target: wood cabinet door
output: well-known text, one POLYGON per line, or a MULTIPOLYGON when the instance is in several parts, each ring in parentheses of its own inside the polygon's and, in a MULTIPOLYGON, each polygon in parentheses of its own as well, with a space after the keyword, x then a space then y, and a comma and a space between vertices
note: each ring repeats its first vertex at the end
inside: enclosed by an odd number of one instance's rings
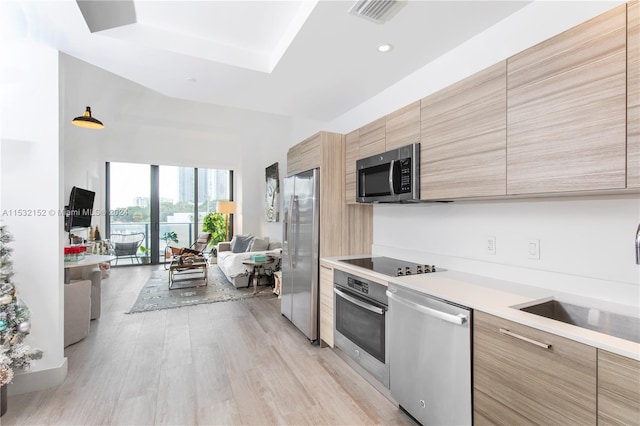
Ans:
POLYGON ((356 162, 359 157, 359 146, 360 142, 359 135, 359 129, 356 130, 347 134, 345 138, 345 200, 346 204, 356 204, 356 181, 357 177, 356 170, 356 162))
POLYGON ((410 144, 420 142, 420 101, 416 101, 386 116, 385 124, 386 128, 385 135, 385 150, 387 151, 410 144))
POLYGON ((421 196, 422 200, 505 195, 506 188, 506 63, 503 61, 421 100, 421 161, 420 168, 421 196))
POLYGON ((377 154, 385 152, 385 116, 364 126, 359 129, 359 138, 360 142, 359 147, 359 154, 358 158, 365 158, 377 154))
POLYGON ((321 133, 319 133, 299 143, 288 150, 287 157, 287 176, 291 176, 305 171, 320 167, 321 157, 321 153, 320 144, 322 136, 321 133))
POLYGON ((334 347, 334 342, 333 299, 333 281, 334 269, 322 263, 320 266, 320 340, 330 347, 334 347))
POLYGON ((344 201, 344 179, 345 175, 344 160, 345 155, 344 148, 344 136, 336 133, 322 132, 321 151, 320 184, 320 257, 338 256, 343 254, 342 240, 340 237, 343 233, 343 217, 342 212, 344 201))
POLYGON ((640 424, 640 361, 628 358, 602 350, 598 350, 598 424, 603 425, 640 424))
POLYGON ((487 424, 522 425, 533 424, 560 425, 596 425, 596 375, 597 353, 596 348, 493 316, 479 311, 474 311, 473 323, 474 331, 473 356, 474 386, 474 425, 487 424), (550 346, 548 348, 539 346, 531 341, 550 346))
POLYGON ((626 188, 626 5, 621 5, 584 23, 528 49, 508 59, 507 78, 507 194, 552 193, 556 192, 626 188))
POLYGON ((640 188, 640 1, 632 1, 627 4, 627 188, 640 188))

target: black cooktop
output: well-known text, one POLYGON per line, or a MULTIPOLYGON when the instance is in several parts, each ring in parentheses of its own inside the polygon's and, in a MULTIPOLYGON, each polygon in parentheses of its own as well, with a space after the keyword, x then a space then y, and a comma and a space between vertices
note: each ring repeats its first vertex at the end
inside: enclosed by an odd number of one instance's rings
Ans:
POLYGON ((432 272, 436 272, 436 269, 434 265, 422 264, 381 256, 377 257, 368 257, 340 260, 343 262, 347 263, 379 273, 390 276, 397 276, 417 274, 432 272))

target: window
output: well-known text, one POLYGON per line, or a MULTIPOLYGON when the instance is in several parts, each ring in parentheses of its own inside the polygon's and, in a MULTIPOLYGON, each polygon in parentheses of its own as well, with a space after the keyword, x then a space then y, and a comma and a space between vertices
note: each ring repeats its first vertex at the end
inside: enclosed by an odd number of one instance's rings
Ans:
POLYGON ((215 211, 218 200, 232 200, 233 180, 233 171, 225 170, 113 162, 107 164, 107 210, 124 213, 107 217, 107 236, 138 233, 144 233, 145 237, 138 256, 123 260, 120 264, 138 264, 143 257, 150 256, 151 263, 165 262, 165 246, 189 247, 194 241, 201 228, 202 219, 208 214, 215 211))

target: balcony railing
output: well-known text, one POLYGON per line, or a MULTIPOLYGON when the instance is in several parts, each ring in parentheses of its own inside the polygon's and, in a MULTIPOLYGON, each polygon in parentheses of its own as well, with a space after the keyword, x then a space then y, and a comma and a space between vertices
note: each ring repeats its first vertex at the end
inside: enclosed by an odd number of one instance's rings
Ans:
MULTIPOLYGON (((166 222, 161 222, 159 228, 159 234, 161 238, 167 232, 175 232, 178 238, 178 244, 169 240, 169 245, 180 247, 190 247, 194 241, 193 237, 194 223, 166 222)), ((145 233, 145 238, 141 246, 151 249, 151 231, 149 222, 114 222, 110 224, 110 234, 122 234, 145 233)), ((162 264, 165 260, 165 242, 161 240, 159 243, 159 254, 158 261, 162 264)), ((122 259, 118 264, 137 264, 136 259, 122 259)), ((142 257, 142 252, 138 255, 142 257)))

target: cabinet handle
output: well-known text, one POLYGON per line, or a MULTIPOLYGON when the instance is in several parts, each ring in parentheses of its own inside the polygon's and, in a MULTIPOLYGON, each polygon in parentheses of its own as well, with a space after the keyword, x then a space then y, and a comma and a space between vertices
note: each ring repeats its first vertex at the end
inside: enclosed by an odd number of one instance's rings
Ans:
POLYGON ((323 268, 328 270, 332 270, 332 268, 324 265, 320 265, 322 269, 323 268))
POLYGON ((535 345, 542 348, 546 349, 550 349, 552 345, 550 344, 542 343, 524 336, 514 333, 506 329, 500 328, 499 331, 502 334, 516 338, 527 342, 535 345))

